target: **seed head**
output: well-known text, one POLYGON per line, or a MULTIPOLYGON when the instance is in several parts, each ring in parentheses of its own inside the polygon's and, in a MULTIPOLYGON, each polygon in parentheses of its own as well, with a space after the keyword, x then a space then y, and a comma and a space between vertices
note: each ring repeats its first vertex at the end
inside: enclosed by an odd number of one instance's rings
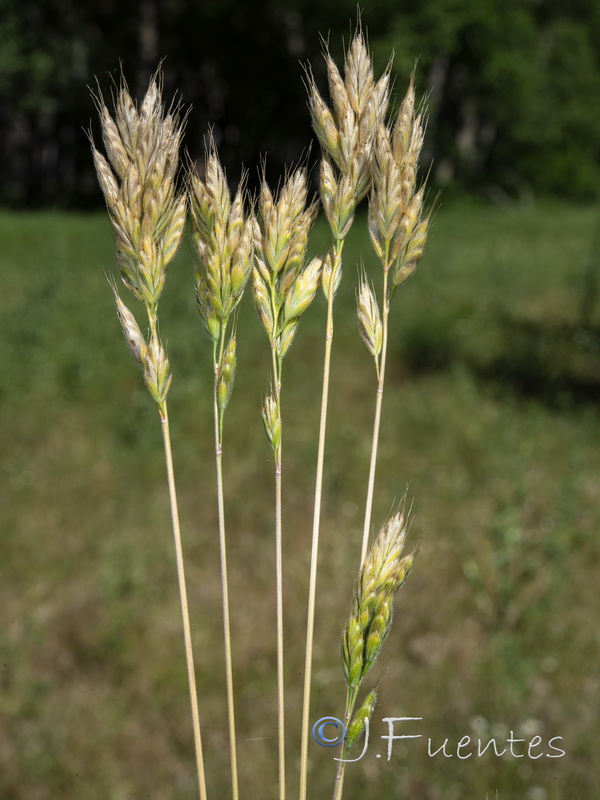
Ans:
POLYGON ((98 102, 107 159, 92 145, 92 150, 98 178, 114 229, 118 262, 125 285, 150 308, 155 308, 163 288, 166 271, 175 254, 181 240, 185 220, 186 202, 183 194, 178 194, 175 184, 182 130, 176 113, 165 113, 160 90, 160 78, 157 74, 151 79, 147 93, 138 110, 125 84, 121 86, 117 99, 114 120, 101 97, 98 102))
POLYGON ((418 164, 424 136, 423 114, 415 112, 414 104, 415 100, 414 86, 412 78, 392 128, 379 124, 375 138, 374 157, 371 163, 373 186, 369 207, 369 230, 373 246, 385 269, 392 269, 392 278, 394 285, 400 284, 412 274, 423 252, 430 218, 423 215, 424 187, 416 188, 418 164))
POLYGON ((196 171, 191 174, 189 184, 193 238, 198 258, 196 273, 197 298, 199 296, 198 285, 203 288, 203 303, 200 310, 210 308, 221 326, 225 328, 231 315, 239 304, 251 270, 253 243, 253 222, 244 214, 245 194, 245 176, 241 181, 235 197, 232 203, 224 170, 219 160, 214 143, 211 141, 205 167, 205 177, 203 181, 196 171))
POLYGON ((253 290, 254 300, 260 319, 279 358, 283 358, 294 338, 300 316, 310 304, 316 293, 321 270, 321 262, 318 258, 305 265, 308 234, 315 215, 315 205, 307 206, 307 183, 305 170, 298 170, 289 176, 279 194, 278 199, 274 198, 266 182, 262 185, 259 204, 260 219, 252 225, 254 231, 255 253, 253 276, 253 290))
POLYGON ((350 689, 356 689, 373 665, 390 630, 394 595, 403 583, 412 565, 412 556, 401 558, 406 534, 404 515, 396 512, 382 528, 366 557, 360 571, 353 595, 352 611, 349 622, 342 636, 342 660, 344 673, 350 689))
POLYGON ((323 149, 325 166, 321 168, 321 196, 334 238, 339 241, 346 236, 351 226, 356 205, 366 195, 371 185, 371 159, 377 128, 384 123, 389 99, 389 67, 375 83, 371 58, 362 32, 359 27, 350 45, 345 61, 343 78, 327 50, 325 56, 332 107, 331 112, 321 97, 311 74, 308 79, 309 105, 314 129, 323 149), (337 179, 329 159, 333 161, 341 176, 337 179))

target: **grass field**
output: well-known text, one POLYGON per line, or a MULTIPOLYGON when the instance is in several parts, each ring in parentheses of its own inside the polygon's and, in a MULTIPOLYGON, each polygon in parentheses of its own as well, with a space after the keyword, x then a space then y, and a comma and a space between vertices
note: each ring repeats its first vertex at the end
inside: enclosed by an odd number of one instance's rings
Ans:
MULTIPOLYGON (((406 491, 412 508, 411 543, 423 542, 413 573, 397 599, 394 627, 371 679, 385 673, 367 755, 347 771, 346 800, 594 800, 600 780, 597 752, 600 707, 598 581, 600 561, 600 308, 596 308, 600 255, 594 248, 597 208, 554 205, 508 210, 463 203, 438 210, 424 261, 394 303, 374 519, 381 522, 406 491), (396 740, 388 762, 385 717, 422 717, 394 728, 423 738, 396 740), (501 751, 512 733, 514 753, 477 755, 477 742, 495 738, 501 751)), ((104 273, 113 271, 113 241, 106 216, 1 215, 0 220, 1 485, 0 534, 0 797, 4 800, 184 800, 195 797, 193 747, 160 430, 156 411, 121 337, 104 273)), ((226 418, 224 458, 242 799, 276 797, 276 710, 271 458, 260 420, 270 355, 248 296, 239 319, 237 383, 226 418)), ((228 797, 228 762, 211 413, 211 353, 194 307, 190 248, 181 249, 161 301, 162 327, 174 370, 170 409, 211 799, 228 797)), ((374 399, 373 364, 356 331, 354 295, 359 260, 379 280, 362 221, 348 245, 338 301, 318 599, 313 718, 343 715, 344 691, 338 646, 358 564, 374 399)), ((290 764, 299 747, 305 614, 325 303, 321 296, 305 316, 285 366, 284 415, 287 696, 290 764)), ((332 789, 335 752, 310 743, 309 797, 328 798, 332 789)), ((314 250, 327 246, 326 226, 316 226, 314 250)), ((297 772, 290 767, 290 798, 296 794, 297 772)))

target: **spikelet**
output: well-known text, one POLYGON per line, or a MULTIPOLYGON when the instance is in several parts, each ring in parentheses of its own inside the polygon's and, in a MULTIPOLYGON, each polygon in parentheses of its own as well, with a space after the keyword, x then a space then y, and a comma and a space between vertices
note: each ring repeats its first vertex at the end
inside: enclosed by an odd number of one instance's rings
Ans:
POLYGON ((171 376, 168 359, 159 338, 153 334, 148 344, 146 356, 144 363, 144 375, 146 384, 151 394, 161 409, 167 399, 167 395, 171 382, 171 376))
POLYGON ((357 301, 357 311, 360 334, 367 347, 373 356, 377 365, 382 346, 383 332, 380 311, 372 288, 367 281, 366 277, 363 273, 360 283, 357 301))
POLYGON ((217 398, 220 412, 223 413, 227 406, 232 392, 236 367, 236 340, 235 335, 232 335, 224 352, 218 368, 217 383, 217 398))
POLYGON ((147 348, 146 343, 136 320, 134 316, 121 299, 114 283, 110 283, 113 290, 117 313, 118 318, 127 344, 132 354, 141 367, 144 368, 147 354, 147 348))
POLYGON ((272 446, 274 451, 278 450, 281 439, 281 420, 278 407, 275 399, 272 395, 268 395, 263 405, 262 416, 263 422, 267 436, 272 446))
POLYGON ((329 252, 323 262, 322 268, 321 283, 325 297, 329 301, 330 292, 336 293, 341 281, 342 272, 339 263, 336 264, 336 260, 333 253, 329 252))
POLYGON ((344 746, 344 751, 346 755, 362 734, 365 728, 367 720, 370 720, 377 701, 377 694, 375 690, 370 690, 361 707, 353 716, 348 726, 344 746))

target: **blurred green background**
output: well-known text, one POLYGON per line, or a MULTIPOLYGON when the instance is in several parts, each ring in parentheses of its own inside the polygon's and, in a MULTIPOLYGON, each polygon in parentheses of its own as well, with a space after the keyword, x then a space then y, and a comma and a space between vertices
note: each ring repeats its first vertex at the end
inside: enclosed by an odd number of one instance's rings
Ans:
MULTIPOLYGON (((82 133, 96 115, 88 87, 109 93, 120 77, 119 63, 132 91, 140 96, 159 61, 164 58, 166 95, 180 92, 186 105, 193 104, 185 142, 193 158, 201 156, 208 125, 212 126, 223 160, 233 179, 244 162, 254 181, 261 154, 268 153, 269 176, 276 180, 284 164, 298 159, 312 141, 301 66, 310 63, 318 83, 325 90, 326 77, 321 53, 323 36, 339 60, 350 35, 357 8, 355 0, 196 0, 97 0, 90 4, 69 0, 0 0, 0 202, 32 207, 55 205, 77 209, 99 203, 86 137, 82 133)), ((394 50, 393 69, 399 88, 405 86, 416 60, 416 87, 428 100, 430 119, 424 162, 432 162, 432 181, 445 188, 477 190, 494 197, 525 196, 541 191, 578 199, 595 198, 600 184, 600 51, 600 5, 594 0, 534 0, 422 0, 370 0, 362 13, 378 71, 384 68, 394 50)), ((311 163, 318 157, 318 148, 313 148, 311 163)))
MULTIPOLYGON (((596 4, 465 2, 394 3, 377 0, 362 15, 379 70, 395 46, 396 91, 402 92, 416 56, 419 88, 428 95, 431 114, 426 149, 433 189, 443 188, 423 263, 394 299, 374 520, 380 523, 405 495, 412 509, 411 546, 422 545, 413 573, 397 599, 394 627, 371 679, 384 675, 368 754, 348 769, 345 798, 558 800, 596 797, 600 643, 596 579, 600 557, 600 452, 597 442, 600 383, 600 209, 596 206, 600 134, 598 41, 600 14, 596 4), (504 747, 512 730, 525 757, 456 757, 463 736, 504 747), (383 717, 422 716, 405 731, 425 738, 397 742, 386 762, 383 717), (527 742, 540 735, 538 755, 559 735, 564 758, 527 758, 527 742), (448 738, 447 757, 427 755, 427 737, 435 751, 448 738)), ((177 88, 192 105, 185 144, 197 158, 211 122, 232 179, 267 153, 271 180, 304 151, 311 138, 300 64, 308 59, 321 82, 320 32, 340 59, 356 11, 352 3, 100 2, 90 5, 0 0, 0 135, 1 139, 0 446, 0 797, 10 800, 127 800, 195 797, 192 738, 160 432, 156 410, 122 341, 105 275, 114 271, 112 234, 93 175, 84 129, 95 114, 86 83, 109 92, 119 64, 138 95, 163 55, 167 98, 177 88)), ((276 733, 272 465, 259 414, 271 356, 248 296, 239 319, 237 381, 225 423, 225 472, 242 797, 276 797, 276 733)), ((187 240, 173 264, 161 305, 161 326, 174 370, 170 407, 208 771, 209 797, 227 797, 229 783, 211 409, 211 353, 194 308, 191 247, 187 240)), ((318 602, 312 719, 344 712, 339 643, 358 563, 374 401, 374 368, 356 330, 355 287, 360 262, 380 287, 379 272, 360 212, 345 252, 345 273, 338 297, 318 602)), ((325 304, 320 296, 304 318, 284 370, 284 524, 290 797, 296 792, 307 583, 325 304)), ((335 769, 331 751, 310 742, 310 797, 329 797, 335 769)), ((310 244, 316 254, 328 248, 328 230, 319 219, 310 244)))

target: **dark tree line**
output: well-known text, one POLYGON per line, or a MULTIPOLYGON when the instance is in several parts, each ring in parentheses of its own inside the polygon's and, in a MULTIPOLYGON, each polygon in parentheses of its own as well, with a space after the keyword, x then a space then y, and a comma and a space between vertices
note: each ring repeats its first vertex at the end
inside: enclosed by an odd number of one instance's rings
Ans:
MULTIPOLYGON (((275 180, 287 164, 306 156, 312 138, 301 67, 310 61, 318 82, 325 84, 320 37, 325 35, 339 60, 356 16, 356 0, 98 0, 88 4, 74 0, 0 0, 0 204, 16 207, 88 206, 100 203, 85 131, 91 125, 98 132, 89 87, 109 93, 120 78, 120 64, 131 89, 140 97, 158 63, 164 58, 166 96, 179 92, 185 105, 194 105, 187 124, 186 145, 193 158, 201 155, 207 130, 212 129, 231 177, 236 179, 243 162, 254 181, 263 154, 268 154, 267 170, 275 180)), ((364 5, 363 18, 378 69, 383 69, 393 49, 397 89, 403 89, 417 58, 417 85, 428 101, 430 119, 426 145, 434 182, 459 189, 518 194, 525 192, 553 193, 577 199, 597 196, 600 179, 600 6, 597 0, 435 0, 374 0, 364 5)))

